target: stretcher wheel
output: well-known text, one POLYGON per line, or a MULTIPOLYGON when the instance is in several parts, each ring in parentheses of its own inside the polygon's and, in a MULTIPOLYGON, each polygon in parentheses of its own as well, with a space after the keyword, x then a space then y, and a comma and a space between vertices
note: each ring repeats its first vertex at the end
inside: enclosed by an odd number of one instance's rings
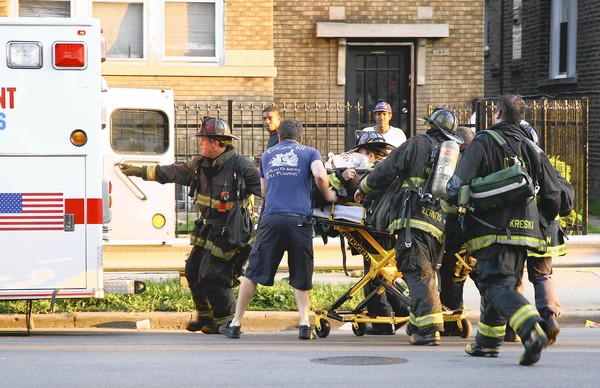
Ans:
POLYGON ((352 328, 353 333, 357 336, 364 336, 366 333, 367 327, 366 323, 365 323, 359 322, 361 323, 353 323, 352 328))
POLYGON ((330 325, 329 321, 325 319, 319 319, 320 328, 320 330, 318 325, 315 325, 316 334, 319 338, 323 338, 327 337, 330 333, 331 328, 330 325))
POLYGON ((464 316, 460 321, 462 325, 462 329, 459 328, 459 333, 461 338, 468 338, 471 336, 472 328, 471 322, 466 318, 464 316))
POLYGON ((444 322, 444 331, 441 335, 448 336, 459 336, 463 338, 469 338, 471 334, 472 330, 472 326, 470 322, 465 316, 459 315, 454 314, 448 317, 453 319, 446 319, 444 322))

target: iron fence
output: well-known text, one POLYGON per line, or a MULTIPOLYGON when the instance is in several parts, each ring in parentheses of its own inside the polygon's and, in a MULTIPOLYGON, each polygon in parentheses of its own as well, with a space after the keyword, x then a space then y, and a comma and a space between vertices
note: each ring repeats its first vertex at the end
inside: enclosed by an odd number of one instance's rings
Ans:
MULTIPOLYGON (((526 99, 527 108, 525 118, 538 132, 540 145, 545 151, 554 167, 573 185, 576 195, 575 212, 571 216, 562 219, 568 233, 575 234, 587 234, 588 224, 588 160, 589 98, 573 99, 543 99, 526 99)), ((493 124, 493 114, 495 107, 495 99, 481 99, 460 105, 450 107, 456 114, 461 124, 470 126, 478 130, 487 128, 493 124)), ((433 110, 434 106, 428 106, 429 112, 433 110)))
MULTIPOLYGON (((176 106, 176 153, 179 158, 184 160, 199 153, 198 142, 194 140, 194 135, 197 131, 199 123, 204 116, 220 117, 228 121, 234 134, 241 139, 235 142, 236 150, 245 156, 256 159, 260 158, 268 142, 268 134, 262 127, 262 109, 272 104, 242 103, 236 103, 229 101, 227 105, 201 103, 193 104, 188 103, 176 106)), ((273 104, 281 110, 282 118, 291 118, 299 120, 304 126, 304 143, 319 150, 323 156, 331 152, 338 154, 345 150, 346 133, 361 129, 358 122, 350 122, 350 113, 364 108, 359 105, 311 102, 313 103, 291 103, 273 104)))
MULTIPOLYGON (((575 212, 577 216, 569 219, 567 226, 569 233, 587 233, 588 128, 588 116, 589 102, 587 98, 575 99, 553 100, 545 99, 526 100, 527 105, 526 120, 535 127, 539 134, 541 147, 545 150, 554 165, 573 185, 576 195, 575 212)), ((229 101, 225 104, 195 103, 183 103, 176 106, 176 157, 178 161, 184 161, 200 153, 198 142, 194 137, 203 116, 221 117, 230 123, 234 134, 241 139, 235 142, 236 150, 243 155, 258 161, 268 142, 268 134, 262 127, 262 110, 271 103, 249 103, 229 101)), ((290 103, 272 104, 280 108, 283 118, 294 118, 303 123, 305 130, 304 143, 319 150, 324 157, 330 153, 338 154, 344 151, 355 140, 347 137, 362 128, 356 118, 364 108, 359 105, 321 102, 301 103, 290 103)), ((450 106, 457 116, 461 125, 470 126, 477 130, 491 126, 494 107, 494 99, 481 99, 450 106)), ((178 188, 177 198, 185 196, 184 188, 178 188)), ((428 112, 432 111, 434 107, 429 105, 428 112)))

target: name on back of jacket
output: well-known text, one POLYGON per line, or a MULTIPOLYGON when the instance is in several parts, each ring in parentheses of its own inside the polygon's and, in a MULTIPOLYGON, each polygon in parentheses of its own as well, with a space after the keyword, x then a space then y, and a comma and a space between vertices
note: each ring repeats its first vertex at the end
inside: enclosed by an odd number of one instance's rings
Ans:
POLYGON ((442 215, 441 213, 429 208, 422 207, 422 213, 424 216, 432 218, 437 221, 440 222, 442 221, 442 215))
MULTIPOLYGON (((13 110, 15 106, 15 96, 17 88, 15 87, 0 87, 0 109, 4 110, 7 109, 13 110)), ((6 129, 7 125, 7 119, 6 114, 2 111, 0 114, 0 130, 6 129)))
POLYGON ((534 222, 530 220, 529 220, 512 219, 509 224, 509 228, 524 229, 533 230, 534 228, 534 222))

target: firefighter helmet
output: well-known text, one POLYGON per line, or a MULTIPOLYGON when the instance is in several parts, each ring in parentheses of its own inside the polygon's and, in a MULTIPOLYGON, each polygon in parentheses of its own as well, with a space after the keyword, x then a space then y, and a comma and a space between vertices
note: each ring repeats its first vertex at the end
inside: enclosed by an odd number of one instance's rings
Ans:
POLYGON ((366 148, 372 150, 391 150, 395 148, 393 145, 387 143, 383 135, 377 132, 373 131, 361 131, 356 146, 350 149, 349 152, 356 152, 360 148, 366 148))
POLYGON ((213 137, 217 138, 233 139, 240 140, 237 136, 233 135, 231 130, 227 122, 220 118, 209 117, 205 117, 202 121, 199 130, 195 135, 196 137, 205 136, 213 137))
POLYGON ((425 117, 424 119, 427 125, 430 127, 439 129, 448 139, 456 142, 461 145, 464 141, 457 133, 458 125, 458 121, 456 117, 453 112, 446 107, 439 107, 434 110, 430 117, 425 117))

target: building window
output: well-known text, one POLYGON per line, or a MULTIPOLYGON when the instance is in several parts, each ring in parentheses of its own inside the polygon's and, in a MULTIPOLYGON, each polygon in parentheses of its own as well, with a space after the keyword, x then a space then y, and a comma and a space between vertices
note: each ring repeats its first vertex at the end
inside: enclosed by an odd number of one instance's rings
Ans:
POLYGON ((68 0, 47 0, 43 1, 27 0, 20 0, 18 3, 18 15, 21 17, 58 17, 67 18, 71 16, 71 2, 68 0))
POLYGON ((144 4, 141 2, 99 2, 95 1, 93 5, 92 15, 100 20, 104 37, 106 42, 106 57, 109 59, 121 59, 144 58, 144 22, 143 18, 144 12, 144 4))
POLYGON ((572 77, 576 76, 577 31, 577 0, 552 0, 552 6, 551 29, 550 52, 550 66, 549 79, 572 77))
POLYGON ((224 0, 10 0, 10 16, 65 17, 94 17, 100 20, 106 44, 106 53, 108 62, 125 65, 138 64, 142 66, 168 65, 177 62, 223 65, 224 58, 224 0))
POLYGON ((165 1, 164 24, 164 53, 165 57, 183 57, 208 58, 216 56, 215 10, 215 6, 214 2, 194 2, 186 1, 182 2, 170 1, 165 1))

